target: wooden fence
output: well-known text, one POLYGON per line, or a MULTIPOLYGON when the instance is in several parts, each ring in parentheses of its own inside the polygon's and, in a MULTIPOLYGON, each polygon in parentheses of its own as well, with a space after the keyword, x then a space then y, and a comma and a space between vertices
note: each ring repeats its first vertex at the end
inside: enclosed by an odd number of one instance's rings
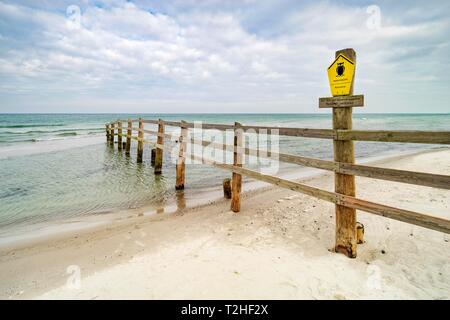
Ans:
POLYGON ((193 138, 188 141, 188 130, 194 127, 194 123, 171 121, 137 119, 139 120, 120 120, 106 124, 107 141, 113 146, 116 135, 119 149, 123 149, 129 154, 132 139, 137 141, 137 161, 141 162, 145 143, 153 146, 152 157, 155 173, 160 175, 163 162, 163 152, 167 146, 164 142, 166 138, 171 139, 172 135, 165 133, 165 126, 181 127, 181 134, 177 141, 179 145, 179 152, 176 167, 176 189, 183 189, 185 184, 185 161, 186 157, 232 172, 232 191, 231 208, 235 213, 240 211, 242 175, 308 195, 336 204, 336 243, 335 250, 351 257, 356 257, 356 244, 357 240, 356 217, 348 219, 355 210, 359 210, 450 234, 450 220, 431 215, 393 207, 368 201, 355 197, 354 176, 359 176, 450 190, 450 176, 354 164, 353 141, 375 141, 450 145, 450 131, 390 131, 341 129, 337 125, 332 129, 316 129, 242 125, 238 122, 233 125, 202 123, 202 129, 234 130, 234 145, 219 144, 193 138), (246 131, 261 132, 275 131, 284 136, 330 139, 334 142, 334 161, 325 160, 282 153, 277 153, 248 148, 244 144, 243 136, 246 131), (265 174, 242 167, 242 158, 244 154, 260 157, 275 158, 282 162, 296 164, 335 172, 335 193, 296 182, 265 174), (233 152, 233 165, 221 163, 192 154, 187 154, 187 142, 207 147, 233 152), (158 125, 158 131, 144 129, 145 124, 158 125), (157 136, 156 143, 146 140, 145 134, 157 136), (350 210, 345 220, 339 221, 338 213, 345 216, 346 210, 350 210), (121 124, 127 124, 126 129, 121 124), (137 136, 132 134, 137 131, 137 136), (132 126, 138 122, 138 126, 132 126))

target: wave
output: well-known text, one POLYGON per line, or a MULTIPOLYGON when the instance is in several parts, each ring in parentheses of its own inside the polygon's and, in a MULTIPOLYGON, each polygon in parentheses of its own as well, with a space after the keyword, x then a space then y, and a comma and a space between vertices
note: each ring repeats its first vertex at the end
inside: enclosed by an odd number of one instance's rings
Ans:
POLYGON ((32 138, 26 137, 14 139, 4 139, 0 138, 0 144, 10 143, 14 144, 18 143, 31 142, 35 143, 40 142, 53 141, 71 139, 94 138, 99 133, 81 134, 80 134, 76 132, 64 132, 66 133, 62 133, 55 135, 36 138, 32 138))
POLYGON ((76 136, 77 134, 77 132, 65 132, 57 134, 57 136, 62 136, 60 137, 69 136, 76 136))
POLYGON ((29 128, 38 127, 58 127, 66 125, 64 124, 17 124, 13 125, 0 125, 0 128, 26 128, 31 127, 29 128))
POLYGON ((51 141, 62 140, 66 140, 69 135, 67 136, 63 136, 48 138, 34 138, 30 139, 22 140, 22 142, 40 142, 51 141))
POLYGON ((69 128, 71 129, 51 130, 39 130, 21 131, 17 132, 11 131, 6 131, 0 132, 1 135, 17 135, 36 134, 55 134, 67 132, 86 131, 90 131, 94 130, 94 132, 101 132, 104 130, 100 128, 69 128))

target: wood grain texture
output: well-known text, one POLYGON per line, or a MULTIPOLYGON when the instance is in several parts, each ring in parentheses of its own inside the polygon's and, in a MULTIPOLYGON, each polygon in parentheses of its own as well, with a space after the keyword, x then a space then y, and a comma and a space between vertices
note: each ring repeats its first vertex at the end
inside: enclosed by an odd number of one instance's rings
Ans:
POLYGON ((110 139, 109 141, 111 146, 115 145, 114 144, 114 138, 115 134, 114 129, 115 125, 116 124, 112 123, 110 125, 110 139))
MULTIPOLYGON (((156 148, 155 160, 154 173, 158 175, 162 173, 163 157, 163 148, 156 148)), ((157 141, 156 145, 160 145, 163 146, 164 144, 164 121, 160 119, 159 118, 158 125, 158 131, 159 135, 157 137, 157 141)))
MULTIPOLYGON (((240 173, 233 172, 232 177, 232 188, 231 210, 234 212, 239 212, 241 207, 241 199, 242 177, 240 173)), ((243 143, 243 130, 241 124, 235 121, 234 132, 234 149, 235 147, 233 158, 233 164, 238 167, 242 167, 243 155, 238 149, 238 148, 242 147, 243 143)))
POLYGON ((127 123, 127 131, 126 142, 125 151, 128 156, 130 154, 131 146, 132 127, 132 123, 131 119, 128 119, 127 123))
MULTIPOLYGON (((356 222, 356 209, 340 204, 335 204, 336 231, 335 238, 335 251, 346 255, 351 258, 355 258, 357 254, 356 249, 357 245, 356 222)), ((354 156, 354 145, 353 141, 333 140, 334 152, 334 159, 336 162, 353 164, 355 159, 354 156)), ((333 130, 352 130, 352 107, 347 108, 333 108, 333 130)), ((355 196, 355 176, 346 174, 335 173, 335 193, 351 196, 355 196)), ((356 63, 356 52, 352 49, 344 49, 336 52, 336 59, 341 53, 356 63)), ((353 95, 353 84, 352 82, 350 94, 353 95)))
MULTIPOLYGON (((276 132, 280 135, 286 136, 318 138, 326 139, 345 140, 369 141, 392 142, 416 143, 439 144, 450 144, 450 131, 417 131, 393 130, 389 131, 379 130, 339 130, 325 129, 297 128, 266 126, 242 125, 243 130, 248 130, 253 129, 257 131, 265 130, 276 132)), ((233 125, 202 123, 202 129, 230 130, 234 128, 233 125)), ((170 121, 164 121, 165 125, 174 126, 180 126, 182 122, 170 121)), ((154 124, 158 124, 158 120, 145 120, 144 123, 154 124)), ((187 123, 187 128, 193 128, 195 123, 187 123)), ((337 98, 344 98, 342 97, 334 97, 337 98)))
POLYGON ((326 108, 347 107, 363 107, 364 105, 364 96, 362 95, 352 95, 350 96, 339 96, 333 97, 319 98, 319 108, 326 108))
POLYGON ((176 187, 175 185, 176 190, 183 190, 185 185, 185 155, 187 146, 188 130, 187 126, 183 126, 183 124, 187 122, 182 121, 181 129, 181 133, 179 139, 179 152, 176 167, 176 187))
MULTIPOLYGON (((241 148, 242 152, 247 155, 257 156, 261 158, 266 158, 283 162, 301 165, 343 174, 360 176, 389 181, 446 189, 450 189, 450 175, 444 175, 387 168, 385 168, 348 163, 344 163, 314 158, 295 155, 283 153, 279 153, 248 148, 241 148)), ((195 139, 191 139, 190 143, 221 150, 233 152, 234 146, 203 140, 195 139)))
POLYGON ((110 136, 110 126, 109 124, 105 124, 106 134, 106 138, 107 142, 109 142, 110 136))
POLYGON ((153 148, 151 150, 151 166, 155 167, 153 166, 155 166, 156 150, 157 149, 153 148))
POLYGON ((336 133, 336 139, 341 140, 369 141, 390 142, 418 143, 431 144, 439 144, 450 145, 450 131, 416 131, 410 130, 406 131, 382 130, 338 130, 336 133))
POLYGON ((122 122, 118 121, 117 126, 118 124, 118 150, 122 150, 122 145, 123 147, 122 140, 122 122))
POLYGON ((232 195, 231 188, 232 190, 231 183, 231 179, 229 178, 227 178, 223 180, 223 188, 224 198, 229 199, 233 198, 232 197, 232 195))
POLYGON ((294 191, 296 191, 322 200, 385 217, 396 220, 412 224, 444 233, 450 234, 450 221, 444 218, 436 217, 427 213, 420 213, 408 210, 392 207, 386 205, 375 203, 361 199, 332 192, 313 187, 300 183, 264 174, 248 169, 233 165, 218 163, 214 161, 193 155, 188 155, 194 160, 236 173, 294 191))
POLYGON ((137 161, 138 163, 142 163, 143 159, 143 147, 144 133, 142 130, 144 126, 143 120, 140 117, 139 122, 139 128, 138 137, 137 156, 137 161))

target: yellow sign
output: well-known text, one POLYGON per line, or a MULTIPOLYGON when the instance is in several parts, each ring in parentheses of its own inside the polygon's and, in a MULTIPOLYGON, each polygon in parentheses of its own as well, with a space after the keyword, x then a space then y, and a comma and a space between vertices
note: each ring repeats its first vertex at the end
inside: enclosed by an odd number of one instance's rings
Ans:
POLYGON ((331 91, 333 96, 341 96, 350 94, 354 76, 355 70, 355 63, 342 54, 340 54, 328 68, 328 75, 331 91))

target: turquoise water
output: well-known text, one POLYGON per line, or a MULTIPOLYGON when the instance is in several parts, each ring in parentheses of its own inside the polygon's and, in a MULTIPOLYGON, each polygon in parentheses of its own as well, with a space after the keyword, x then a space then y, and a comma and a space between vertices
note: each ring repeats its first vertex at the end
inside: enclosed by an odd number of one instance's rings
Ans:
MULTIPOLYGON (((134 141, 130 158, 106 144, 104 124, 113 120, 143 117, 149 119, 200 121, 212 123, 232 123, 236 121, 246 124, 315 128, 331 128, 331 116, 327 114, 193 114, 186 115, 178 114, 155 115, 135 114, 1 114, 0 119, 0 238, 17 226, 32 226, 56 220, 108 213, 120 209, 136 208, 144 206, 159 206, 176 201, 177 195, 174 189, 175 179, 175 166, 169 152, 165 152, 165 163, 162 176, 155 178, 150 162, 150 146, 145 146, 143 164, 136 164, 136 146, 134 141)), ((450 130, 450 114, 354 114, 354 129, 437 130, 450 130)), ((189 164, 186 171, 187 179, 185 194, 187 198, 194 196, 197 190, 208 190, 219 187, 223 178, 230 174, 205 165, 189 164)), ((290 153, 332 160, 332 142, 328 140, 282 137, 280 141, 280 152, 290 153)), ((434 147, 414 144, 358 142, 354 145, 358 159, 391 153, 434 147)), ((295 168, 291 165, 283 165, 282 170, 295 168)))

